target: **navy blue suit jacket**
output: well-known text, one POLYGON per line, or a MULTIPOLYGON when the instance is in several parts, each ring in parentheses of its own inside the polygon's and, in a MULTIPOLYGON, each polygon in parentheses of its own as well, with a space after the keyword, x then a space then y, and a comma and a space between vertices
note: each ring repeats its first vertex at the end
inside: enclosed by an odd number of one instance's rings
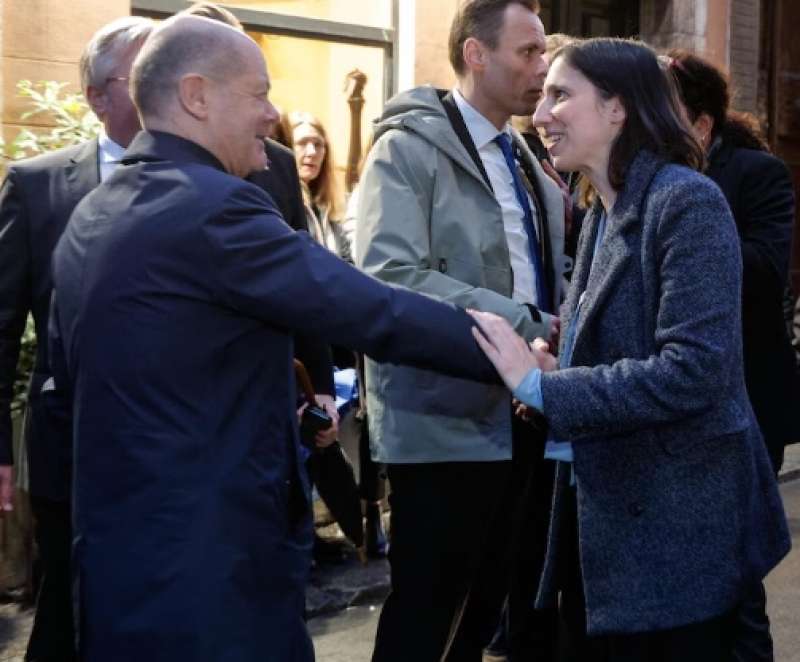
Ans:
POLYGON ((74 547, 81 655, 84 662, 192 659, 196 661, 311 660, 312 654, 303 619, 303 596, 310 560, 309 493, 296 426, 292 333, 312 329, 331 342, 364 352, 377 360, 414 364, 491 382, 497 376, 471 336, 471 319, 462 311, 411 292, 388 287, 350 267, 302 233, 294 233, 279 217, 270 198, 255 186, 225 173, 216 158, 197 145, 170 134, 141 132, 130 147, 122 167, 79 204, 55 252, 54 263, 56 298, 52 318, 58 387, 67 382, 72 391, 75 426, 74 547))

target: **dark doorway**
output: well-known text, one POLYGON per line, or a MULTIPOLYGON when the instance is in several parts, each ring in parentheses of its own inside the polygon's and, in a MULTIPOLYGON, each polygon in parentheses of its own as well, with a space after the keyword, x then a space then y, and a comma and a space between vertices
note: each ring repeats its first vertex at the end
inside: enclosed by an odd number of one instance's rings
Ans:
POLYGON ((582 37, 597 37, 601 36, 630 37, 639 33, 639 0, 541 0, 542 10, 541 15, 547 32, 561 32, 582 37))

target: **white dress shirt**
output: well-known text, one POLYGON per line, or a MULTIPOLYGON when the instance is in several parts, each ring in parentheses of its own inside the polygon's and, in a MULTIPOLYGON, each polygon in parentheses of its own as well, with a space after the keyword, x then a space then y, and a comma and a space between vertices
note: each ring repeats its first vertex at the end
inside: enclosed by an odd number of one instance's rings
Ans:
MULTIPOLYGON (((457 88, 453 92, 454 99, 481 159, 498 202, 501 208, 505 232, 514 279, 512 299, 519 303, 538 305, 534 272, 529 251, 528 237, 523 223, 524 213, 516 194, 512 176, 500 147, 493 140, 501 132, 465 99, 457 88)), ((528 195, 535 226, 536 226, 536 206, 528 195)), ((508 124, 502 129, 510 135, 508 124)))
POLYGON ((101 130, 98 139, 98 157, 100 177, 101 182, 107 179, 119 164, 123 155, 126 150, 121 146, 108 137, 104 130, 101 130))

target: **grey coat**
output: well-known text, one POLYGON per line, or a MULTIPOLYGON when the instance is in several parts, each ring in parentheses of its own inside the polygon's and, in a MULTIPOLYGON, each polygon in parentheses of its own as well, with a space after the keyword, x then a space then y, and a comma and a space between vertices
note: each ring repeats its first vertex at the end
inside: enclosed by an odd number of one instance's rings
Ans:
MULTIPOLYGON (((505 317, 526 339, 547 335, 550 316, 543 314, 540 322, 534 322, 527 307, 512 301, 513 280, 501 209, 492 191, 454 131, 434 87, 421 87, 398 95, 389 102, 375 130, 375 141, 359 185, 356 239, 356 265, 377 278, 462 307, 490 311, 505 317)), ((507 389, 449 377, 430 371, 366 361, 367 398, 373 458, 386 463, 508 460, 511 456, 510 398, 507 389)), ((548 220, 558 302, 563 271, 569 263, 563 256, 563 203, 560 191, 543 171, 518 134, 515 138, 536 176, 548 220)))
MULTIPOLYGON (((584 223, 571 290, 562 309, 563 328, 568 328, 583 289, 585 296, 576 333, 572 367, 542 376, 544 410, 555 438, 573 441, 578 509, 580 560, 584 578, 589 633, 652 631, 704 620, 734 607, 748 583, 763 577, 789 551, 790 541, 781 501, 766 452, 744 388, 740 316, 741 258, 735 226, 721 192, 709 179, 686 168, 665 164, 643 151, 631 167, 625 186, 608 217, 605 236, 589 276, 599 214, 593 212, 584 223)), ((540 606, 554 597, 557 552, 563 531, 562 500, 568 484, 568 466, 561 464, 557 477, 547 556, 538 598, 540 606)))

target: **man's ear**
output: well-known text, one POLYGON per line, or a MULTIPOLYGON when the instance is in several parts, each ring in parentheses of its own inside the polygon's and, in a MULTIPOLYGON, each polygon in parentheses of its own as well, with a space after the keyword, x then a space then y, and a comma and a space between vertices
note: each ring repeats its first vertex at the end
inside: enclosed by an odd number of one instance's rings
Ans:
POLYGON ((207 78, 199 74, 190 73, 183 76, 179 82, 179 101, 184 110, 197 119, 202 120, 208 118, 209 108, 209 97, 211 81, 207 78))
POLYGON ((108 106, 108 100, 104 91, 100 88, 90 85, 86 88, 86 100, 95 115, 102 121, 103 117, 107 114, 108 106))
POLYGON ((473 37, 465 39, 462 49, 462 56, 466 65, 467 69, 481 71, 485 66, 485 47, 480 41, 473 37))

